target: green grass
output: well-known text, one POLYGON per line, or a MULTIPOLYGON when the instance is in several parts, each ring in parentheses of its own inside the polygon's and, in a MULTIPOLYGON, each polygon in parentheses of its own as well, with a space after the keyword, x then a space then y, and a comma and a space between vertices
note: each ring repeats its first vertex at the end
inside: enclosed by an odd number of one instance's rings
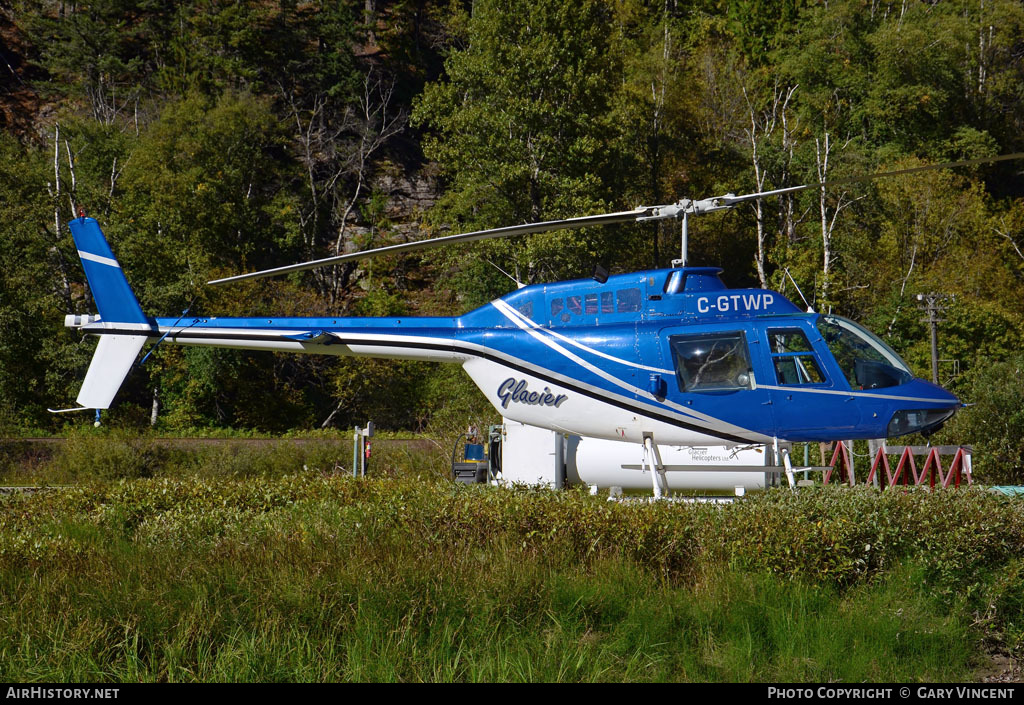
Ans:
POLYGON ((132 542, 82 530, 79 536, 92 548, 82 561, 4 571, 0 592, 10 609, 0 632, 0 678, 10 681, 170 680, 261 681, 622 681, 956 680, 968 676, 971 637, 963 621, 936 613, 936 605, 905 573, 847 593, 734 570, 711 570, 690 584, 675 585, 623 558, 605 558, 580 566, 508 545, 452 546, 442 558, 433 547, 395 536, 370 543, 356 533, 339 537, 334 521, 342 518, 328 506, 275 512, 234 535, 192 550, 158 541, 132 542))
POLYGON ((974 494, 881 496, 864 493, 775 493, 730 507, 615 505, 580 492, 508 491, 405 478, 355 479, 306 474, 135 478, 0 500, 0 681, 838 681, 969 680, 983 645, 1021 633, 1019 522, 1017 504, 974 494), (1009 538, 998 548, 976 555, 971 551, 974 520, 990 522, 1009 538), (966 531, 947 538, 952 547, 938 554, 929 548, 947 524, 921 528, 919 519, 941 512, 966 531), (990 605, 986 629, 975 626, 978 605, 990 605), (893 525, 918 520, 904 542, 893 525), (889 542, 866 554, 862 541, 889 542))
MULTIPOLYGON (((104 429, 99 432, 87 429, 70 435, 58 444, 43 448, 48 452, 42 459, 32 458, 28 442, 12 440, 0 444, 0 485, 66 485, 127 479, 171 477, 182 478, 272 478, 302 472, 317 474, 352 474, 352 436, 336 433, 310 434, 305 437, 278 438, 265 443, 258 442, 269 439, 219 438, 217 443, 197 443, 190 446, 187 438, 176 442, 151 436, 104 429)), ((442 469, 451 452, 435 444, 424 444, 425 448, 390 442, 394 434, 387 434, 375 440, 369 472, 379 476, 418 474, 436 479, 447 475, 442 469)))
POLYGON ((971 679, 987 650, 1017 651, 1024 646, 1024 512, 1019 502, 981 492, 885 492, 828 488, 762 493, 731 506, 615 504, 579 491, 556 492, 456 486, 443 479, 447 452, 377 444, 370 478, 354 481, 348 474, 351 445, 327 438, 302 443, 175 445, 115 432, 72 435, 49 459, 27 464, 9 458, 0 470, 2 484, 70 485, 44 493, 0 497, 0 677, 8 681, 874 681, 971 679))

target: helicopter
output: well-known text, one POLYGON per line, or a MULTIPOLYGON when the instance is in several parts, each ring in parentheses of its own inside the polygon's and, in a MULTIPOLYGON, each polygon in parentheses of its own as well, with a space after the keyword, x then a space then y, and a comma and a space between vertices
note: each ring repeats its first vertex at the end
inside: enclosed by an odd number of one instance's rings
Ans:
POLYGON ((1022 158, 1024 153, 915 168, 742 195, 733 194, 617 212, 483 230, 394 245, 209 281, 210 285, 278 275, 385 254, 395 254, 460 243, 577 228, 668 219, 682 220, 681 257, 668 268, 525 286, 462 315, 449 317, 152 317, 144 313, 96 220, 83 215, 69 224, 99 315, 68 315, 64 325, 101 338, 73 409, 50 410, 56 413, 108 409, 146 342, 302 353, 459 363, 503 418, 558 433, 641 445, 655 463, 658 445, 748 447, 753 444, 887 438, 936 431, 963 405, 952 393, 915 375, 894 350, 864 327, 841 316, 802 309, 776 290, 726 288, 718 268, 687 264, 688 218, 785 193, 919 171, 1022 158))

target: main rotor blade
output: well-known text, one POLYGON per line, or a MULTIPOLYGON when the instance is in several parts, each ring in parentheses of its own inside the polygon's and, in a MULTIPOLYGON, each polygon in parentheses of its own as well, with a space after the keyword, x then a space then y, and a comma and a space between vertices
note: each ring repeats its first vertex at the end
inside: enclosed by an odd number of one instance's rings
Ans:
POLYGON ((659 207, 642 207, 635 210, 526 224, 464 233, 382 247, 239 275, 209 281, 208 284, 213 285, 285 274, 382 255, 412 252, 450 244, 546 232, 554 230, 599 226, 636 221, 640 218, 656 216, 659 207))
POLYGON ((880 172, 741 195, 730 194, 698 201, 684 199, 669 205, 640 207, 634 210, 488 229, 393 245, 208 281, 208 285, 213 285, 285 274, 354 261, 385 254, 396 254, 418 251, 450 244, 547 232, 559 230, 681 217, 686 213, 695 215, 730 208, 738 203, 816 188, 823 188, 933 170, 978 165, 1024 158, 1024 152, 998 156, 926 165, 885 172, 880 172))
POLYGON ((820 182, 737 196, 731 195, 724 196, 719 198, 723 205, 730 205, 751 200, 801 191, 814 188, 825 188, 848 184, 927 171, 977 165, 1011 160, 1024 159, 1024 152, 998 156, 926 165, 885 172, 878 172, 820 182))

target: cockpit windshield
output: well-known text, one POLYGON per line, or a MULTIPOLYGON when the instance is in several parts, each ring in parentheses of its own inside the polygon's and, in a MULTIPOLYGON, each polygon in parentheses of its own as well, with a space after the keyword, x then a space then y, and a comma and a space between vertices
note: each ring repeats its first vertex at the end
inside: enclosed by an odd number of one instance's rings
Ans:
POLYGON ((896 386, 910 381, 915 377, 907 365, 893 350, 874 334, 848 319, 832 315, 823 315, 818 320, 817 327, 849 383, 852 389, 873 389, 896 386))

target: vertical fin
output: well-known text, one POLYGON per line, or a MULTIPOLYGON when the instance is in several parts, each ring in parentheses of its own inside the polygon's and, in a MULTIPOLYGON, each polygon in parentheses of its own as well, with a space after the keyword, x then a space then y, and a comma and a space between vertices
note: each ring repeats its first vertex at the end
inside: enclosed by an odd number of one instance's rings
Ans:
POLYGON ((96 302, 101 319, 106 323, 116 322, 125 323, 149 323, 142 310, 107 242, 96 220, 91 218, 82 217, 71 220, 69 224, 93 297, 96 302))
POLYGON ((108 409, 115 396, 147 339, 146 335, 102 335, 76 401, 84 408, 101 409, 108 409))
MULTIPOLYGON (((151 326, 110 248, 96 220, 84 216, 70 221, 69 226, 102 322, 106 324, 132 324, 131 328, 144 329, 151 326)), ((108 409, 147 339, 147 335, 104 334, 99 332, 100 339, 76 401, 84 408, 108 409)))

